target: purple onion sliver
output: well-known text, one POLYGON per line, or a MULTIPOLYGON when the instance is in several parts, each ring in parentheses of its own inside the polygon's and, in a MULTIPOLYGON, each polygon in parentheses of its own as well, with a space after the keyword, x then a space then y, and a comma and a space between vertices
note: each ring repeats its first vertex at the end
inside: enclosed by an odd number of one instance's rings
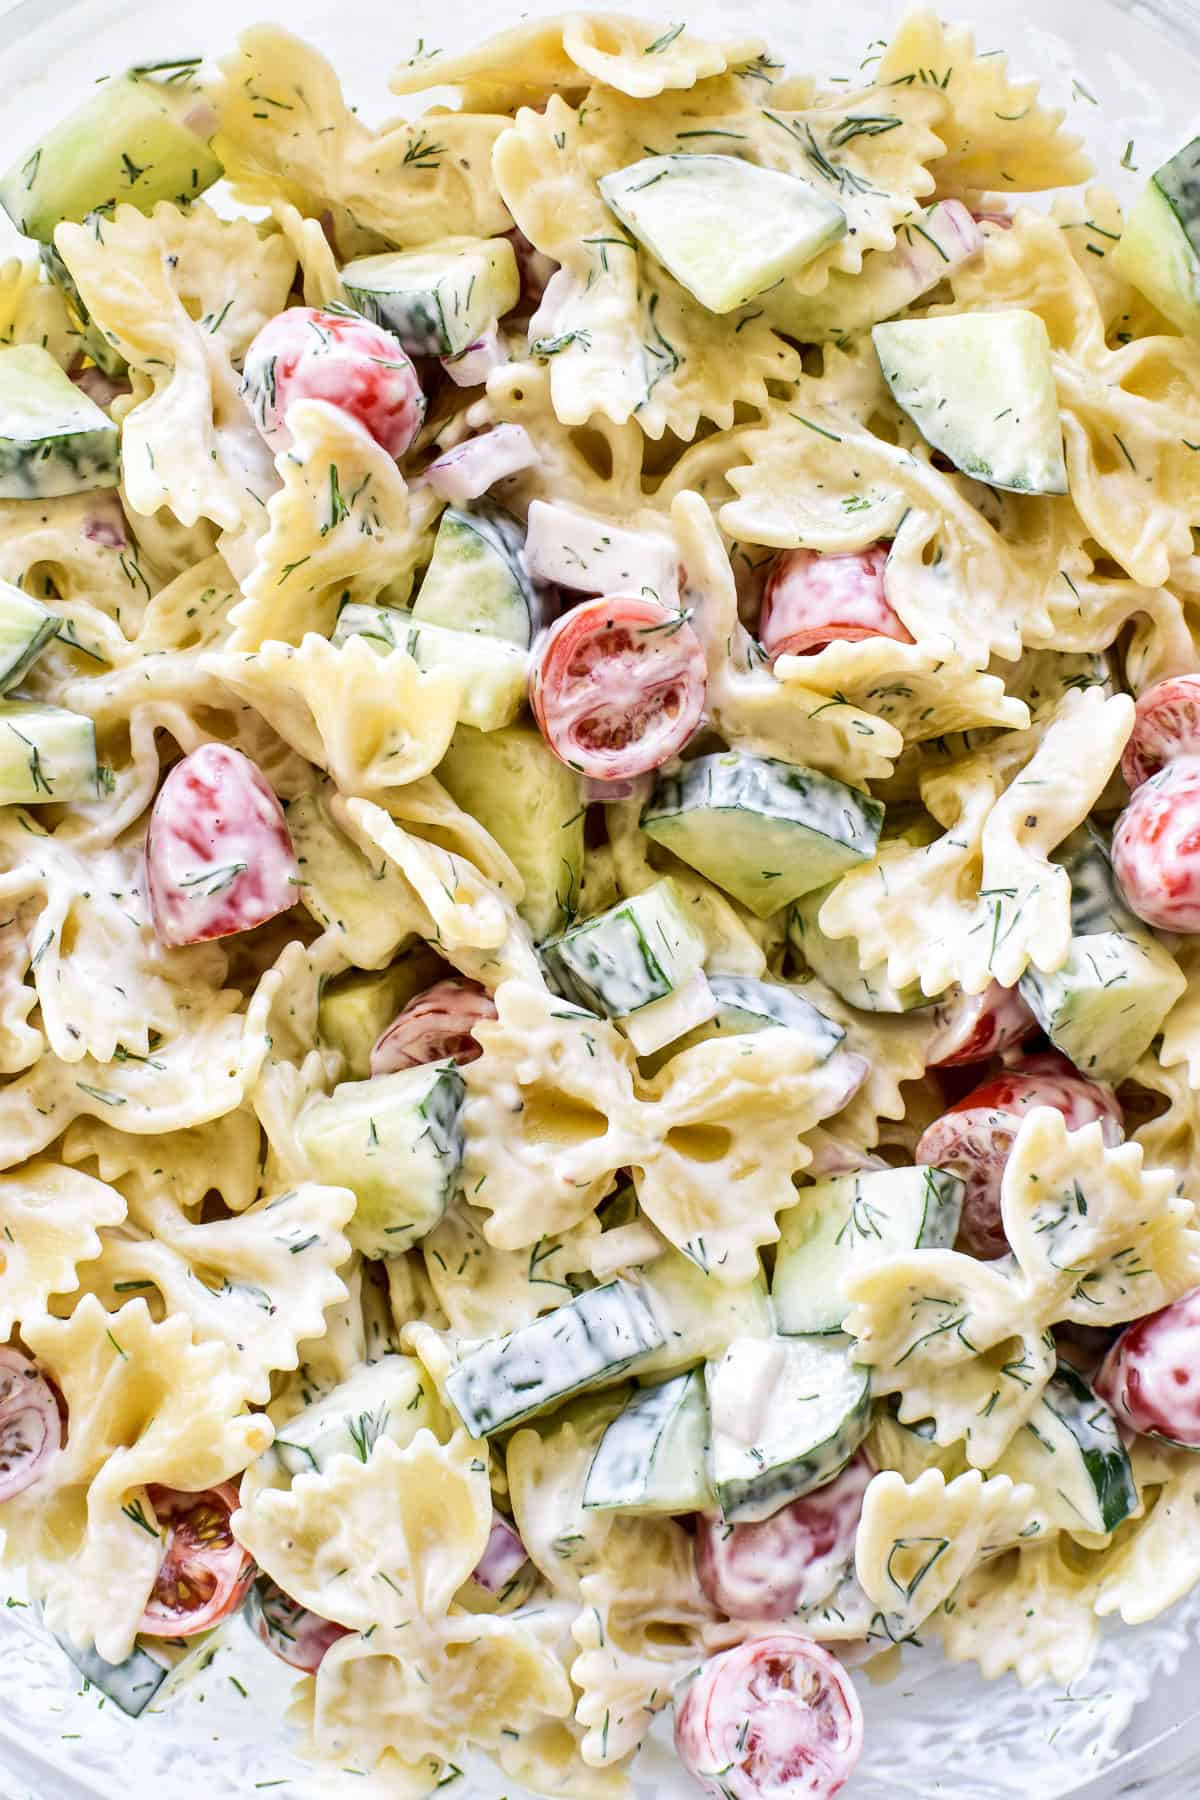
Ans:
POLYGON ((507 364, 509 356, 496 327, 492 326, 477 340, 456 356, 440 359, 442 366, 455 384, 461 387, 484 386, 491 371, 507 364))
POLYGON ((424 482, 441 498, 452 504, 460 504, 480 497, 498 481, 536 464, 538 457, 532 441, 523 426, 507 422, 456 445, 435 460, 424 472, 424 482))
POLYGON ((524 1544, 514 1527, 500 1513, 494 1513, 487 1546, 473 1573, 473 1580, 492 1595, 499 1595, 527 1563, 528 1557, 524 1544))

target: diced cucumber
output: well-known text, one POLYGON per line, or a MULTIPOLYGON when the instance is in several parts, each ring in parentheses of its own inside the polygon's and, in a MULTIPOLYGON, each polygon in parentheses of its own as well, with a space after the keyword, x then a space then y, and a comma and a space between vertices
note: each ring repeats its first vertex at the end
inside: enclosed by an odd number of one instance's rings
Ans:
POLYGON ((1067 870, 1071 889, 1071 935, 1078 937, 1113 931, 1125 931, 1136 927, 1138 922, 1125 903, 1116 884, 1107 849, 1097 831, 1089 821, 1073 831, 1055 851, 1052 860, 1067 870))
POLYGON ((961 471, 995 487, 1034 493, 1066 494, 1068 487, 1058 403, 1047 327, 1038 315, 1023 308, 926 318, 878 325, 871 332, 881 369, 894 397, 931 446, 943 452, 961 471))
POLYGON ((1015 1483, 1028 1482, 1034 1487, 1043 1528, 1106 1534, 1114 1530, 1138 1506, 1138 1495, 1129 1460, 1110 1409, 1071 1366, 1060 1363, 1028 1421, 1018 1431, 991 1473, 1006 1473, 1015 1483))
POLYGON ((863 969, 855 937, 833 939, 820 929, 819 914, 835 883, 808 894, 791 908, 788 927, 789 939, 810 969, 848 1004, 862 1011, 882 1013, 904 1013, 933 1003, 933 997, 924 994, 919 978, 897 989, 888 977, 886 963, 863 969))
POLYGON ((80 346, 102 371, 112 377, 122 377, 129 371, 126 359, 91 318, 68 267, 53 243, 40 244, 39 257, 46 275, 63 293, 67 300, 69 310, 77 323, 80 346))
POLYGON ((733 896, 758 917, 765 918, 874 855, 884 815, 883 804, 830 776, 785 762, 732 750, 696 758, 672 774, 661 774, 640 818, 645 833, 733 896))
POLYGON ((358 1206, 345 1231, 353 1246, 369 1257, 394 1257, 403 1254, 441 1219, 458 1175, 463 1149, 461 1118, 465 1084, 453 1062, 416 1067, 361 1082, 340 1084, 331 1095, 311 1099, 299 1113, 296 1135, 316 1180, 353 1189, 358 1206))
MULTIPOLYGON (((681 893, 671 878, 664 878, 640 893, 584 921, 541 947, 540 955, 548 979, 557 992, 598 1014, 624 1022, 632 1015, 672 995, 701 972, 706 949, 704 937, 688 915, 681 893)), ((635 1047, 648 1052, 670 1040, 670 1020, 665 1021, 668 1035, 655 1037, 653 1022, 646 1022, 635 1047)))
POLYGON ((607 204, 633 234, 705 308, 717 314, 728 313, 797 271, 847 233, 848 223, 843 209, 802 179, 730 156, 709 154, 653 155, 600 178, 599 188, 607 204))
POLYGON ((568 1303, 505 1336, 488 1341, 465 1357, 446 1379, 445 1390, 472 1436, 489 1436, 585 1390, 614 1381, 662 1345, 664 1336, 644 1295, 633 1284, 617 1280, 578 1295, 568 1303))
POLYGON ((869 252, 859 274, 833 270, 825 287, 817 294, 801 294, 787 281, 762 297, 770 321, 790 336, 806 343, 843 340, 897 314, 934 287, 980 249, 982 236, 968 209, 958 200, 936 202, 917 220, 898 225, 894 250, 869 252))
POLYGON ((120 459, 118 427, 97 404, 73 384, 54 358, 39 345, 0 347, 0 499, 46 499, 117 485, 120 459))
POLYGON ((1109 932, 1073 937, 1066 963, 1049 975, 1030 967, 1018 982, 1020 992, 1053 1044, 1085 1074, 1115 1084, 1124 1079, 1161 1029, 1166 1015, 1186 988, 1186 979, 1174 957, 1147 931, 1109 932))
POLYGON ((0 805, 70 802, 98 796, 102 781, 97 760, 94 721, 69 710, 25 700, 6 699, 0 702, 0 805))
POLYGON ((55 637, 62 621, 39 602, 11 583, 0 580, 0 693, 5 693, 17 684, 48 642, 55 637))
POLYGON ((207 115, 194 83, 185 78, 191 71, 182 63, 167 73, 170 83, 153 79, 151 70, 133 70, 105 81, 91 98, 51 129, 38 143, 24 151, 0 180, 0 203, 20 232, 49 243, 57 224, 64 221, 80 223, 92 212, 109 211, 117 204, 130 203, 147 212, 164 200, 186 205, 218 180, 224 171, 205 138, 187 122, 207 115))
POLYGON ((1117 272, 1139 289, 1165 317, 1185 333, 1200 334, 1200 136, 1192 140, 1156 171, 1125 219, 1122 236, 1111 256, 1117 272))
POLYGON ((524 884, 524 897, 517 909, 538 943, 561 930, 577 904, 583 872, 585 808, 582 777, 556 757, 535 725, 519 723, 485 733, 460 725, 436 774, 456 802, 480 822, 515 864, 524 884))
POLYGON ((646 1513, 687 1513, 712 1507, 715 1498, 708 1476, 708 1407, 702 1370, 695 1369, 656 1386, 637 1389, 606 1431, 592 1459, 584 1491, 583 1504, 586 1509, 646 1513))
POLYGON ((798 1203, 783 1214, 771 1291, 778 1331, 787 1334, 823 1334, 841 1332, 848 1307, 847 1283, 861 1270, 891 1256, 918 1248, 950 1248, 957 1234, 965 1186, 956 1176, 931 1166, 868 1171, 834 1178, 801 1189, 798 1203))
POLYGON ((388 252, 356 259, 342 269, 342 282, 352 304, 365 316, 391 329, 410 356, 455 356, 469 347, 518 302, 520 281, 512 243, 505 237, 482 239, 459 237, 410 252, 388 252))
POLYGON ((105 1660, 94 1648, 82 1649, 56 1633, 54 1639, 83 1678, 130 1718, 139 1718, 152 1704, 158 1710, 183 1686, 210 1666, 227 1628, 224 1623, 209 1631, 185 1638, 138 1637, 129 1656, 116 1665, 105 1660))
POLYGON ((404 1448, 422 1427, 438 1428, 440 1412, 432 1379, 414 1356, 388 1355, 376 1362, 358 1368, 348 1379, 278 1427, 274 1442, 255 1467, 285 1482, 298 1475, 323 1471, 337 1455, 351 1455, 365 1464, 376 1441, 386 1436, 404 1448))
POLYGON ((367 972, 351 970, 327 983, 321 991, 318 1016, 318 1031, 321 1041, 340 1052, 344 1060, 344 1075, 352 1081, 368 1079, 370 1051, 378 1037, 410 1000, 436 981, 445 969, 433 952, 421 945, 385 969, 367 972))
POLYGON ((531 575, 576 592, 591 594, 629 593, 653 598, 669 608, 678 607, 678 548, 666 531, 624 528, 607 519, 556 503, 534 500, 529 506, 524 560, 531 575))
POLYGON ((413 618, 423 623, 500 638, 528 650, 540 620, 535 593, 520 559, 524 535, 518 521, 498 506, 480 500, 471 510, 449 507, 441 514, 430 563, 411 608, 413 618))
MULTIPOLYGON (((760 1272, 750 1281, 736 1284, 722 1283, 716 1273, 709 1273, 691 1257, 670 1246, 639 1269, 638 1281, 649 1301, 663 1333, 663 1344, 637 1370, 638 1379, 684 1370, 705 1359, 717 1359, 734 1339, 770 1336, 772 1329, 772 1313, 764 1276, 760 1272)), ((702 1255, 703 1243, 694 1246, 702 1255)))
POLYGON ((433 624, 415 624, 411 613, 400 609, 349 602, 341 608, 331 640, 338 647, 352 635, 363 635, 381 654, 402 647, 423 670, 449 669, 465 677, 459 708, 459 719, 481 731, 490 732, 514 721, 525 702, 528 684, 528 655, 518 647, 495 637, 447 629, 433 624))
POLYGON ((851 1362, 847 1340, 818 1337, 741 1338, 730 1344, 720 1361, 705 1365, 711 1421, 711 1475, 723 1516, 730 1521, 763 1519, 832 1478, 852 1456, 868 1430, 870 1419, 869 1369, 851 1362))
POLYGON ((348 960, 361 969, 377 969, 390 962, 399 947, 397 919, 405 916, 403 879, 385 863, 375 866, 333 820, 326 789, 299 796, 288 807, 288 826, 301 874, 299 897, 317 924, 336 934, 348 960))
POLYGON ((815 1061, 825 1061, 844 1040, 844 1028, 823 1014, 797 991, 782 984, 733 975, 714 975, 707 978, 709 990, 716 1007, 713 1017, 678 1039, 666 1053, 660 1053, 647 1064, 650 1073, 656 1073, 668 1057, 709 1039, 751 1033, 780 1026, 801 1034, 812 1048, 815 1061))

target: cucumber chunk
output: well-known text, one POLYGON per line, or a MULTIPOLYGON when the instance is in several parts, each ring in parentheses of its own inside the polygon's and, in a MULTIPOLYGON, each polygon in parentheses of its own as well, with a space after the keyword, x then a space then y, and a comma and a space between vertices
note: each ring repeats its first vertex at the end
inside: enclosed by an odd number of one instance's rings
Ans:
MULTIPOLYGON (((669 1246, 639 1269, 638 1280, 663 1331, 664 1343, 637 1370, 638 1379, 685 1370, 702 1360, 719 1358, 734 1339, 770 1336, 772 1329, 772 1313, 765 1280, 760 1271, 750 1282, 725 1284, 683 1252, 669 1246)), ((702 1254, 702 1243, 695 1247, 702 1254)))
POLYGON ((648 1064, 648 1073, 655 1074, 669 1056, 713 1038, 744 1035, 764 1029, 782 1027, 802 1034, 813 1050, 814 1061, 825 1061, 844 1040, 844 1028, 822 1013, 796 990, 781 984, 742 976, 714 975, 707 978, 709 990, 716 1007, 713 1017, 678 1039, 666 1053, 661 1053, 648 1064))
POLYGON ((342 269, 342 281, 351 304, 364 315, 392 331, 410 356, 454 356, 467 349, 516 304, 520 294, 519 276, 512 244, 504 237, 481 239, 461 237, 415 251, 382 253, 353 260, 342 269))
POLYGON ((869 1171, 830 1179, 802 1189, 798 1203, 783 1214, 771 1291, 778 1331, 785 1334, 827 1334, 841 1331, 849 1304, 846 1294, 848 1282, 863 1269, 891 1256, 918 1248, 950 1248, 954 1243, 961 1213, 965 1184, 955 1176, 933 1166, 869 1171))
POLYGON ((500 507, 480 501, 470 510, 448 507, 441 515, 431 560, 411 609, 413 618, 424 623, 496 637, 528 649, 540 621, 536 595, 520 559, 524 536, 518 521, 500 507))
POLYGON ((633 1284, 617 1280, 578 1295, 568 1303, 505 1336, 490 1340, 465 1357, 446 1379, 445 1390, 472 1436, 489 1436, 585 1390, 615 1380, 663 1344, 663 1333, 644 1295, 633 1284))
POLYGON ((1047 328, 1039 316, 1022 308, 879 324, 871 331, 879 363, 892 394, 931 446, 943 452, 961 471, 995 487, 1033 493, 1067 494, 1068 486, 1057 397, 1047 328))
POLYGON ((445 969, 437 957, 422 945, 386 969, 367 972, 352 970, 327 983, 321 991, 318 1015, 318 1034, 323 1043, 342 1053, 345 1077, 355 1081, 369 1078, 369 1052, 380 1034, 410 1000, 435 982, 445 969))
MULTIPOLYGON (((632 1015, 668 998, 702 971, 706 942, 687 912, 682 896, 672 879, 666 877, 640 893, 584 921, 541 947, 540 955, 547 978, 557 993, 597 1013, 624 1023, 632 1015)), ((670 1020, 666 1036, 656 1036, 652 1023, 634 1046, 643 1054, 670 1041, 670 1020)))
POLYGON ((835 882, 806 895, 792 907, 788 927, 789 940, 810 969, 848 1004, 862 1011, 902 1014, 933 1003, 934 997, 924 994, 918 978, 898 989, 889 979, 886 964, 862 968, 856 939, 852 936, 836 939, 828 937, 819 926, 820 911, 835 882))
POLYGON ((377 1362, 359 1367, 348 1379, 279 1426, 273 1445, 264 1453, 256 1467, 286 1482, 298 1475, 323 1472, 337 1455, 351 1455, 365 1464, 376 1441, 386 1436, 404 1448, 422 1427, 437 1428, 439 1409, 432 1381, 420 1363, 412 1356, 387 1355, 377 1362))
POLYGON ((528 656, 520 648, 497 637, 444 628, 435 624, 414 623, 412 613, 399 609, 350 602, 341 608, 331 640, 337 647, 353 635, 364 635, 381 654, 402 647, 424 671, 447 668, 465 677, 459 708, 459 719, 485 733, 511 723, 524 705, 528 684, 528 656))
POLYGON ((1153 174, 1125 220, 1122 236, 1111 256, 1117 272, 1139 289, 1165 317, 1185 333, 1200 334, 1200 136, 1188 143, 1153 174))
POLYGON ((729 156, 706 154, 653 155, 601 178, 598 185, 607 204, 632 233, 704 307, 717 314, 728 313, 802 268, 848 231, 844 209, 800 179, 729 156))
POLYGON ((512 860, 522 878, 525 892, 517 909, 538 943, 560 931, 576 910, 583 873, 585 808, 582 778, 553 754, 539 730, 530 724, 514 724, 486 733, 460 725, 436 774, 456 802, 478 820, 512 860))
POLYGON ((101 776, 97 760, 94 722, 81 714, 32 701, 8 699, 0 701, 0 805, 69 802, 96 797, 101 789, 101 776))
POLYGON ((679 609, 678 550, 672 538, 664 531, 622 528, 611 520, 556 503, 534 500, 529 507, 524 559, 530 574, 544 581, 587 594, 629 593, 655 599, 670 609, 679 609))
POLYGON ((848 1340, 822 1337, 741 1338, 730 1344, 719 1362, 708 1362, 705 1370, 711 1420, 711 1475, 723 1516, 730 1521, 763 1519, 832 1478, 846 1464, 866 1434, 870 1421, 869 1370, 850 1361, 848 1340))
POLYGON ((1174 957, 1128 909, 1117 889, 1105 847, 1090 826, 1076 829, 1058 850, 1055 858, 1070 876, 1072 937, 1067 961, 1050 975, 1031 968, 1019 979, 1019 990, 1052 1043, 1086 1075, 1116 1084, 1123 1080, 1157 1035, 1169 1010, 1186 988, 1186 979, 1174 957))
POLYGON ((316 1180, 353 1189, 358 1206, 345 1231, 352 1245, 368 1257, 399 1257, 439 1222, 453 1190, 463 1156, 461 1113, 465 1091, 461 1075, 453 1062, 420 1066, 360 1082, 340 1084, 330 1096, 319 1096, 306 1104, 297 1119, 296 1136, 316 1180))
POLYGON ((1138 1506, 1138 1495, 1129 1460, 1110 1409, 1072 1367, 1060 1363, 1028 1421, 1020 1428, 992 1472, 1007 1474, 1015 1483, 1028 1482, 1034 1487, 1043 1528, 1103 1534, 1113 1531, 1138 1506))
POLYGON ((149 73, 133 70, 104 82, 95 94, 20 156, 0 179, 0 202, 19 232, 47 243, 58 222, 80 223, 90 214, 128 202, 148 212, 161 200, 186 205, 218 180, 224 171, 207 141, 186 122, 204 111, 194 84, 185 80, 168 84, 149 78, 149 73))
POLYGON ((1123 1080, 1160 1031, 1167 1014, 1188 986, 1178 963, 1149 932, 1105 932, 1072 938, 1067 962, 1050 975, 1031 968, 1019 979, 1019 990, 1052 1043, 1086 1075, 1115 1084, 1123 1080))
POLYGON ((73 384, 54 358, 40 346, 25 345, 0 348, 0 499, 48 499, 117 485, 120 459, 118 427, 97 404, 73 384))
POLYGON ((56 1633, 55 1640, 82 1677, 130 1718, 138 1718, 153 1704, 157 1710, 196 1675, 210 1666, 227 1628, 222 1624, 209 1631, 183 1638, 138 1637, 129 1656, 116 1665, 105 1660, 94 1648, 82 1649, 56 1633))
POLYGON ((128 372, 128 362, 91 317, 68 267, 51 241, 39 246, 39 259, 47 276, 63 293, 68 303, 68 309, 77 325, 80 346, 102 371, 112 377, 124 377, 128 372))
POLYGON ((712 1507, 715 1498, 708 1476, 708 1408, 702 1370, 694 1369, 656 1386, 642 1388, 632 1393, 621 1413, 608 1427, 593 1456, 584 1490, 584 1509, 644 1513, 687 1513, 712 1507))
POLYGON ((737 899, 759 918, 765 918, 874 855, 885 811, 881 803, 830 776, 778 760, 730 751, 701 757, 683 765, 676 774, 660 775, 640 818, 646 834, 737 899))
POLYGON ((960 200, 935 202, 919 219, 897 226, 895 249, 868 253, 858 274, 833 270, 825 288, 817 295, 800 294, 787 282, 762 297, 771 324, 802 342, 811 343, 845 339, 897 314, 923 296, 977 252, 983 241, 979 228, 960 200))
POLYGON ((47 644, 57 633, 62 620, 39 602, 11 583, 0 580, 0 693, 6 693, 19 682, 47 644))

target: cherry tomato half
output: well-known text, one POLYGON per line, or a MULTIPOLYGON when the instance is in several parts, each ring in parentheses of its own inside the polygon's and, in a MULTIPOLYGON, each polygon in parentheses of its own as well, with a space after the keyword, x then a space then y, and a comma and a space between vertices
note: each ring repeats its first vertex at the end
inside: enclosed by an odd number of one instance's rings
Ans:
POLYGON ((160 942, 174 946, 197 943, 245 931, 291 908, 299 898, 300 874, 283 811, 271 787, 255 764, 238 750, 212 742, 187 755, 170 770, 154 802, 146 839, 146 871, 152 919, 160 942))
POLYGON ((370 1075, 375 1076, 452 1058, 459 1066, 472 1062, 483 1053, 473 1034, 475 1024, 498 1017, 495 1005, 481 985, 465 980, 448 979, 438 982, 409 1002, 379 1037, 370 1052, 370 1075))
POLYGON ((246 1603, 246 1616, 251 1629, 268 1650, 291 1668, 314 1674, 331 1645, 347 1633, 345 1626, 324 1619, 302 1607, 261 1572, 253 1581, 246 1603))
POLYGON ((230 1520, 239 1503, 237 1485, 228 1483, 195 1494, 152 1484, 145 1490, 166 1542, 157 1577, 138 1629, 147 1635, 186 1637, 208 1630, 242 1606, 255 1574, 255 1563, 233 1536, 230 1520))
POLYGON ((1179 756, 1200 755, 1200 675, 1182 675, 1163 680, 1146 690, 1137 700, 1133 728, 1122 755, 1121 766, 1122 775, 1131 792, 1179 756))
POLYGON ((556 755, 586 776, 605 780, 622 779, 655 769, 683 748, 699 723, 705 701, 707 672, 703 646, 685 616, 647 598, 619 593, 583 602, 559 618, 546 634, 536 654, 531 682, 531 704, 539 727, 556 755))
POLYGON ((1170 1305, 1127 1326, 1109 1350, 1094 1384, 1097 1393, 1110 1404, 1119 1422, 1135 1432, 1164 1438, 1192 1449, 1200 1449, 1200 1288, 1170 1305))
POLYGON ((824 554, 805 549, 784 551, 776 560, 766 585, 759 625, 759 638, 768 656, 813 654, 834 641, 857 641, 881 635, 906 644, 914 641, 886 597, 883 578, 888 546, 875 545, 864 551, 847 554, 824 554))
POLYGON ((943 997, 932 1011, 938 1028, 926 1052, 928 1067, 953 1067, 984 1061, 1028 1037, 1037 1029, 1037 1021, 1017 988, 1006 988, 994 981, 980 994, 970 996, 957 987, 943 997))
POLYGON ((62 1418, 55 1390, 33 1359, 15 1347, 0 1347, 0 1501, 6 1501, 29 1488, 43 1476, 62 1445, 62 1418))
POLYGON ((801 1606, 817 1604, 828 1595, 852 1561, 863 1496, 874 1470, 862 1451, 831 1481, 758 1522, 729 1524, 717 1514, 703 1514, 697 1520, 695 1549, 698 1578, 706 1595, 718 1609, 732 1618, 785 1619, 801 1606))
POLYGON ((1113 868, 1125 900, 1138 917, 1157 929, 1179 933, 1200 933, 1200 756, 1182 756, 1168 763, 1138 787, 1115 827, 1112 843, 1113 868))
POLYGON ((1001 1189, 1003 1172, 1024 1115, 1037 1106, 1050 1106, 1061 1112, 1070 1131, 1099 1119, 1107 1144, 1120 1143, 1124 1132, 1120 1110, 1112 1090, 1079 1074, 1067 1060, 1053 1052, 1028 1058, 973 1090, 931 1125, 916 1144, 915 1161, 943 1168, 960 1177, 966 1185, 959 1235, 962 1247, 980 1260, 993 1260, 1007 1253, 1009 1247, 1001 1218, 1001 1189))
POLYGON ((326 401, 358 421, 388 454, 398 459, 408 450, 422 423, 426 403, 415 369, 400 342, 391 332, 350 311, 296 307, 279 314, 260 329, 246 353, 242 387, 262 436, 275 449, 286 449, 292 441, 286 418, 293 401, 307 399, 326 401))
POLYGON ((681 1762, 714 1800, 829 1800, 840 1791, 858 1763, 863 1741, 862 1709, 853 1686, 835 1657, 812 1640, 798 1634, 778 1633, 743 1643, 707 1661, 676 1708, 675 1743, 681 1762))

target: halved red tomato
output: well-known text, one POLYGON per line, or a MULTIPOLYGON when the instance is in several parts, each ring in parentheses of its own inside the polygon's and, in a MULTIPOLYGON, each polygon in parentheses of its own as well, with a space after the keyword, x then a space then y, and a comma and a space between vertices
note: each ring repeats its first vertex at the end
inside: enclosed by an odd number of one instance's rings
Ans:
POLYGON ((236 1484, 228 1482, 202 1492, 187 1492, 152 1484, 145 1490, 159 1527, 165 1535, 164 1553, 155 1583, 138 1629, 149 1636, 186 1637, 208 1630, 242 1606, 256 1571, 256 1564, 233 1536, 230 1520, 240 1501, 236 1484))

